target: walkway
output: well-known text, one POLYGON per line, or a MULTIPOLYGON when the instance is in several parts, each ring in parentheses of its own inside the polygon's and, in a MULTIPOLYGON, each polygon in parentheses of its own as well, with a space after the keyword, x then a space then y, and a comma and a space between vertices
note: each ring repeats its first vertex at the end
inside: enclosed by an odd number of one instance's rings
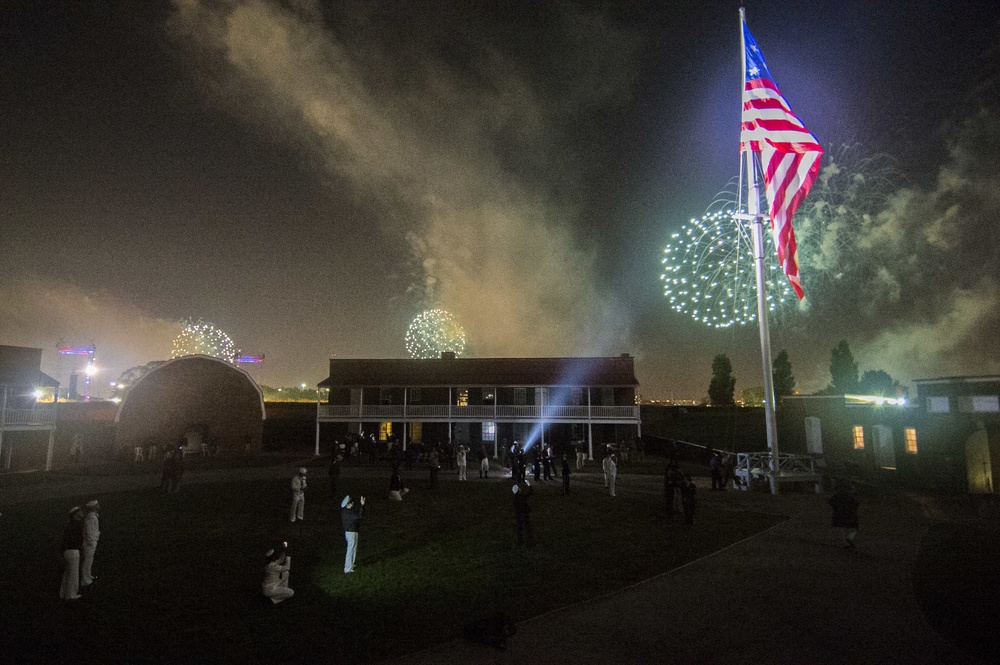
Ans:
MULTIPOLYGON (((863 497, 858 553, 850 553, 840 547, 839 536, 830 527, 825 495, 788 495, 776 498, 757 494, 701 492, 706 501, 777 503, 796 511, 794 517, 762 533, 688 565, 622 591, 523 622, 508 641, 506 653, 462 639, 393 661, 397 664, 486 663, 509 664, 548 663, 828 663, 892 662, 909 663, 978 663, 977 658, 961 652, 930 627, 918 608, 910 576, 922 536, 930 523, 916 504, 897 497, 863 497)), ((695 528, 712 528, 703 522, 695 528)))

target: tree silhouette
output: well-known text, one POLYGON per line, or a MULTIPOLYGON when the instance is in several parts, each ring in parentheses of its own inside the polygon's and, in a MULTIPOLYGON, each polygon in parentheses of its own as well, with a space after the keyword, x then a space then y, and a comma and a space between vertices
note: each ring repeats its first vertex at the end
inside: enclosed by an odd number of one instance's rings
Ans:
POLYGON ((833 380, 826 390, 827 394, 840 395, 857 393, 859 388, 858 370, 858 364, 855 360, 846 340, 841 340, 831 352, 830 373, 833 380))
POLYGON ((795 379, 792 373, 792 367, 786 350, 782 350, 774 359, 772 365, 773 386, 775 398, 794 394, 795 390, 795 379))
POLYGON ((713 359, 712 368, 712 377, 708 391, 712 406, 731 406, 734 402, 734 393, 736 380, 732 375, 732 367, 730 359, 724 354, 719 354, 713 359))

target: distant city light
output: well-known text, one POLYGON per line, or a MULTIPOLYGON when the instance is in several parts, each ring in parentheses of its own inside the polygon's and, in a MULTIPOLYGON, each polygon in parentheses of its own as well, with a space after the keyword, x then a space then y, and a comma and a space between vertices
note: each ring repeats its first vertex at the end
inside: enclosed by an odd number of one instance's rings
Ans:
POLYGON ((91 364, 88 364, 85 370, 85 372, 88 376, 92 376, 97 373, 98 370, 95 365, 91 364))

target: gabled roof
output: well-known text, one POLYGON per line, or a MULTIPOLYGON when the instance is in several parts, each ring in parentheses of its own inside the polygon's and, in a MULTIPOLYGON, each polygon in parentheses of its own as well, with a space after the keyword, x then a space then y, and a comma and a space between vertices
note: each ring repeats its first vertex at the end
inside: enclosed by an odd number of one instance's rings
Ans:
POLYGON ((42 349, 4 345, 0 345, 0 385, 10 385, 40 387, 58 387, 59 383, 53 378, 40 371, 42 349))
POLYGON ((638 385, 634 370, 634 357, 625 355, 612 357, 576 358, 454 358, 432 359, 330 359, 330 377, 320 383, 319 387, 347 387, 378 386, 388 387, 453 386, 586 386, 633 387, 638 385))

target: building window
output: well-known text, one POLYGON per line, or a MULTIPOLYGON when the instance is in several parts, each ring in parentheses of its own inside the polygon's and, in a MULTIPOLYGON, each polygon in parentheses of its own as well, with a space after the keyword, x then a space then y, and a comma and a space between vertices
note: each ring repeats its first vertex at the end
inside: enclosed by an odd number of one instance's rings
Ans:
POLYGON ((612 388, 608 387, 601 387, 601 406, 610 406, 614 405, 614 393, 612 388))
POLYGON ((468 406, 468 397, 469 393, 467 389, 461 389, 457 391, 456 406, 468 406))
POLYGON ((861 426, 853 426, 853 448, 856 450, 864 449, 864 428, 861 426))
POLYGON ((482 422, 482 439, 484 442, 496 440, 496 426, 495 422, 482 422))
POLYGON ((411 422, 410 425, 410 442, 422 442, 422 422, 411 422))
POLYGON ((515 388, 514 391, 515 401, 514 399, 515 405, 526 405, 526 388, 515 388))
POLYGON ((392 422, 380 422, 379 437, 379 441, 387 441, 392 435, 392 422))
POLYGON ((915 454, 918 452, 916 431, 915 428, 905 428, 905 448, 907 453, 915 454))
POLYGON ((1000 397, 994 395, 992 396, 972 396, 972 412, 1000 412, 1000 397))
POLYGON ((419 404, 421 401, 421 388, 410 388, 408 392, 409 399, 409 403, 414 404, 419 404))

